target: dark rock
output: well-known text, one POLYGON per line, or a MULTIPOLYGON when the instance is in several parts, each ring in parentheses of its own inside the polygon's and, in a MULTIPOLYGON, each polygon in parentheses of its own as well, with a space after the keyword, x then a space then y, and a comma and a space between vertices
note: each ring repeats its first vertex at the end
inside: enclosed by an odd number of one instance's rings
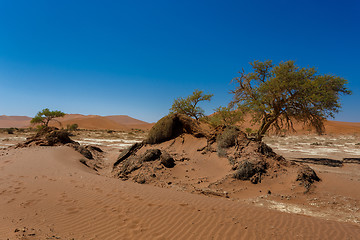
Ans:
POLYGON ((123 161, 128 158, 132 155, 136 153, 144 144, 143 142, 139 143, 136 143, 131 146, 127 149, 122 152, 117 159, 117 160, 113 165, 114 168, 118 165, 123 161))
POLYGON ((102 152, 104 151, 100 148, 96 146, 88 145, 90 146, 86 146, 87 149, 91 151, 102 152))
POLYGON ((84 164, 85 166, 89 167, 89 165, 88 165, 86 160, 84 159, 80 159, 80 161, 79 159, 80 163, 84 164))
POLYGON ((312 168, 306 165, 302 165, 298 171, 298 173, 296 181, 300 181, 305 187, 308 190, 310 187, 312 183, 320 181, 320 179, 312 168))
POLYGON ((87 148, 82 146, 78 143, 77 142, 75 143, 68 144, 66 145, 72 147, 81 154, 88 159, 93 159, 93 155, 92 154, 87 148))
POLYGON ((160 159, 161 163, 162 164, 166 167, 169 168, 173 168, 175 166, 175 162, 173 158, 166 152, 162 152, 160 159))
POLYGON ((159 159, 161 154, 161 151, 158 149, 149 149, 140 157, 140 161, 145 162, 153 161, 159 159))

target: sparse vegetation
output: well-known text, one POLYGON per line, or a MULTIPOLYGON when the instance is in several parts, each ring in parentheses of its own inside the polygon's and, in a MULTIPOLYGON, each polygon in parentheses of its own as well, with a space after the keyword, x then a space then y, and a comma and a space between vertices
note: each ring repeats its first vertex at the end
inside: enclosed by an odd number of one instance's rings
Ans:
POLYGON ((293 129, 293 119, 304 123, 313 126, 318 133, 323 133, 324 129, 324 120, 329 117, 333 117, 340 110, 340 94, 351 94, 351 91, 346 88, 347 80, 340 77, 328 74, 322 75, 318 74, 315 68, 301 68, 292 61, 282 62, 276 66, 269 60, 264 62, 256 61, 250 63, 254 71, 246 74, 244 70, 240 71, 240 76, 233 79, 237 86, 232 92, 234 96, 230 106, 237 106, 238 110, 252 115, 254 122, 260 122, 260 126, 256 134, 256 139, 261 140, 270 127, 274 127, 278 131, 284 128, 289 129, 293 129))
POLYGON ((40 124, 46 127, 48 127, 49 122, 52 121, 56 121, 61 124, 59 121, 54 118, 64 117, 65 115, 66 114, 62 112, 57 110, 53 111, 51 111, 47 108, 46 108, 41 111, 39 111, 36 115, 31 121, 32 124, 40 124))
POLYGON ((253 183, 256 184, 261 181, 261 175, 265 173, 267 168, 266 163, 261 161, 254 163, 250 161, 244 160, 239 165, 233 176, 235 178, 241 180, 249 180, 253 183))
POLYGON ((175 99, 175 100, 170 110, 170 113, 177 113, 184 114, 188 116, 192 117, 198 120, 199 118, 204 116, 204 110, 198 106, 199 103, 203 101, 210 101, 213 95, 214 94, 203 94, 203 92, 204 91, 196 90, 191 95, 185 98, 181 98, 175 99))
POLYGON ((228 148, 236 145, 236 140, 240 132, 240 131, 237 127, 233 126, 229 126, 231 127, 226 127, 224 131, 217 137, 217 140, 218 148, 228 148))
POLYGON ((169 114, 161 119, 153 126, 148 135, 146 142, 150 144, 160 143, 176 137, 184 133, 189 133, 195 136, 204 136, 201 132, 198 127, 198 122, 191 118, 183 114, 169 114))
POLYGON ((74 123, 75 124, 67 125, 67 130, 71 131, 75 131, 78 130, 78 124, 74 123))
POLYGON ((215 108, 215 112, 212 116, 208 116, 206 120, 209 124, 215 127, 223 125, 226 126, 230 126, 235 124, 238 122, 242 121, 243 119, 242 115, 240 111, 235 111, 228 107, 221 107, 221 106, 216 109, 215 108))
POLYGON ((15 128, 6 128, 5 131, 9 134, 14 134, 15 128))

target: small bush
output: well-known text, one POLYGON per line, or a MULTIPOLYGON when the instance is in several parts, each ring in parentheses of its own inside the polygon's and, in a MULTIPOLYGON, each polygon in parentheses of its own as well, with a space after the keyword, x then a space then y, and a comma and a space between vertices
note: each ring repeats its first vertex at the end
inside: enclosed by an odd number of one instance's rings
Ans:
POLYGON ((5 131, 9 134, 14 134, 15 128, 7 128, 5 131))
POLYGON ((245 160, 240 163, 236 171, 233 176, 235 178, 241 180, 249 180, 254 184, 261 182, 261 175, 266 172, 266 170, 267 166, 265 162, 261 161, 257 162, 252 162, 245 160))
POLYGON ((241 131, 237 128, 233 126, 225 128, 225 129, 222 134, 217 137, 217 143, 219 148, 228 148, 234 146, 236 142, 236 140, 240 132, 241 131))
POLYGON ((171 114, 166 116, 161 119, 153 126, 149 132, 146 142, 149 144, 154 144, 159 143, 175 138, 184 133, 191 134, 196 137, 203 137, 205 136, 198 126, 198 122, 195 120, 185 115, 181 114, 171 114))
POLYGON ((76 124, 67 125, 67 129, 70 131, 74 131, 78 130, 78 124, 74 123, 76 124))
POLYGON ((250 180, 251 177, 256 173, 255 166, 251 163, 248 161, 243 161, 239 166, 235 173, 234 174, 234 178, 242 180, 250 180))
POLYGON ((217 153, 219 157, 227 157, 227 153, 225 149, 218 146, 217 153))

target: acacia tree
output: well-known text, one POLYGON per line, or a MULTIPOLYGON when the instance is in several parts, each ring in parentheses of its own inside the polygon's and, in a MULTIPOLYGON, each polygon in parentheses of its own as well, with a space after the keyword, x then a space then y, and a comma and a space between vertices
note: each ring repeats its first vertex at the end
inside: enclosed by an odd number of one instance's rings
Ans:
POLYGON ((236 124, 238 122, 243 121, 243 117, 241 112, 239 111, 235 111, 229 107, 223 107, 221 106, 215 109, 215 113, 211 116, 208 117, 208 121, 211 125, 216 126, 222 125, 229 126, 236 124))
POLYGON ((65 116, 65 113, 55 110, 57 111, 51 111, 47 108, 46 108, 41 111, 38 112, 34 118, 32 118, 31 123, 34 124, 40 123, 42 125, 46 127, 47 127, 50 121, 52 120, 56 121, 60 123, 59 121, 54 118, 56 118, 65 116))
POLYGON ((270 127, 274 127, 279 132, 282 128, 293 129, 293 119, 304 123, 304 124, 313 126, 319 134, 324 132, 324 120, 329 117, 333 118, 340 108, 340 94, 351 94, 350 90, 346 88, 347 80, 340 77, 328 74, 322 75, 318 74, 315 68, 301 68, 292 61, 282 62, 275 66, 271 60, 262 62, 256 61, 250 63, 254 71, 246 74, 244 70, 239 72, 240 76, 233 79, 237 87, 231 92, 234 96, 230 106, 236 106, 245 113, 251 113, 253 122, 259 122, 260 126, 256 134, 256 139, 260 141, 270 127))
POLYGON ((213 96, 213 94, 203 94, 203 91, 195 90, 192 94, 185 98, 179 98, 175 99, 173 104, 170 110, 170 113, 178 113, 185 114, 191 117, 194 117, 197 121, 200 117, 204 116, 204 110, 198 106, 199 102, 204 101, 210 101, 213 96))

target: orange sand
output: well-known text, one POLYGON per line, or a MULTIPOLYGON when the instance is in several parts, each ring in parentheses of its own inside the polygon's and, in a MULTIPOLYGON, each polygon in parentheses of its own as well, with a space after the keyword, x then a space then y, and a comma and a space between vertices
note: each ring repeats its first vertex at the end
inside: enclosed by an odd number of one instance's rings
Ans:
POLYGON ((230 199, 210 197, 146 185, 141 185, 99 175, 87 168, 78 161, 83 156, 67 147, 36 147, 32 148, 0 150, 0 239, 136 239, 358 239, 360 235, 360 229, 359 225, 294 214, 284 213, 259 207, 230 199))

